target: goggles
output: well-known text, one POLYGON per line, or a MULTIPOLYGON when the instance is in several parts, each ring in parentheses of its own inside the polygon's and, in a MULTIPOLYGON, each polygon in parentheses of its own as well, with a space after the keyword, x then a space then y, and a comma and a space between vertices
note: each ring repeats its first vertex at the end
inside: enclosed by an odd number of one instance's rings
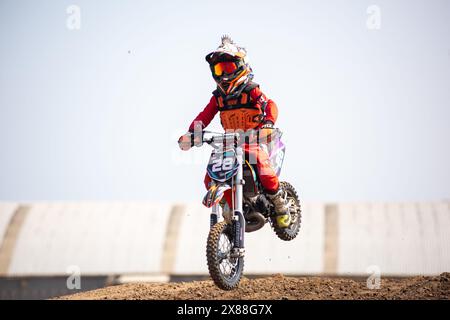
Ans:
POLYGON ((216 76, 221 76, 224 72, 228 74, 235 72, 238 68, 235 62, 231 62, 229 61, 227 62, 220 62, 214 65, 213 67, 213 71, 216 76))

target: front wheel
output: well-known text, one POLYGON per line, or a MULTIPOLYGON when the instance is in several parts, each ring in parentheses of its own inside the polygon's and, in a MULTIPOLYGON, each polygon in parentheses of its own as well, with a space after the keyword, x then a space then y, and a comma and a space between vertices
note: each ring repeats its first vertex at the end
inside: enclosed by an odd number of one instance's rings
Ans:
POLYGON ((286 228, 281 228, 277 226, 276 218, 272 218, 272 225, 275 232, 280 239, 285 241, 289 241, 294 239, 298 234, 300 229, 301 223, 301 207, 298 195, 295 189, 290 183, 286 182, 280 182, 281 186, 286 193, 286 199, 288 203, 291 216, 291 224, 286 228))
POLYGON ((231 290, 237 287, 240 281, 243 271, 244 260, 243 257, 232 257, 233 241, 233 237, 232 226, 223 221, 214 225, 210 230, 207 241, 206 255, 209 272, 215 284, 220 288, 226 290, 231 290))

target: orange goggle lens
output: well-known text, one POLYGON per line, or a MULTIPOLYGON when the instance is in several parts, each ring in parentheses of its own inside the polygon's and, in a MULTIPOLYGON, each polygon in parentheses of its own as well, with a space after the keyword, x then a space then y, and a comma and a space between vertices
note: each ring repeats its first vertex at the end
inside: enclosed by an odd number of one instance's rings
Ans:
POLYGON ((217 76, 221 76, 224 72, 227 73, 231 73, 237 70, 237 67, 235 63, 233 62, 221 62, 214 65, 214 74, 217 76))

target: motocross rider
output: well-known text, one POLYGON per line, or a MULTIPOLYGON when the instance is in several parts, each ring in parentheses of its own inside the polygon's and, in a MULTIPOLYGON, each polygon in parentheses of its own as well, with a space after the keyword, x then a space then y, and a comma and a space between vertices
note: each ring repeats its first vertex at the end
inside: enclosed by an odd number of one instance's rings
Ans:
MULTIPOLYGON (((248 61, 246 50, 238 46, 227 36, 222 36, 220 47, 206 56, 206 60, 209 64, 217 87, 207 105, 192 122, 187 133, 179 138, 179 143, 181 150, 188 150, 195 144, 192 133, 199 128, 203 129, 209 125, 216 113, 220 111, 220 118, 222 126, 226 132, 240 130, 245 132, 249 130, 262 130, 271 131, 277 119, 278 109, 274 101, 266 97, 257 84, 252 81, 253 73, 248 61)), ((245 143, 243 147, 247 157, 255 159, 258 176, 261 184, 274 206, 276 214, 276 220, 279 227, 284 228, 289 227, 291 219, 288 206, 277 176, 270 164, 267 152, 262 149, 258 143, 245 143)), ((207 173, 204 182, 207 189, 210 185, 211 179, 207 173)), ((226 201, 230 204, 230 195, 225 194, 226 201)))

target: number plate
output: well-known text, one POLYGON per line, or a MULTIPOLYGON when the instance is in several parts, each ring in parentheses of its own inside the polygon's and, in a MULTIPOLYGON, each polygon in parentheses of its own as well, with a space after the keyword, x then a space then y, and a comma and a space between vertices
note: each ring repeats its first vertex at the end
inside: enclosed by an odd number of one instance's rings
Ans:
POLYGON ((212 152, 209 163, 207 169, 209 176, 214 180, 222 182, 226 181, 235 175, 237 171, 238 163, 236 159, 235 151, 226 151, 224 152, 212 152))

